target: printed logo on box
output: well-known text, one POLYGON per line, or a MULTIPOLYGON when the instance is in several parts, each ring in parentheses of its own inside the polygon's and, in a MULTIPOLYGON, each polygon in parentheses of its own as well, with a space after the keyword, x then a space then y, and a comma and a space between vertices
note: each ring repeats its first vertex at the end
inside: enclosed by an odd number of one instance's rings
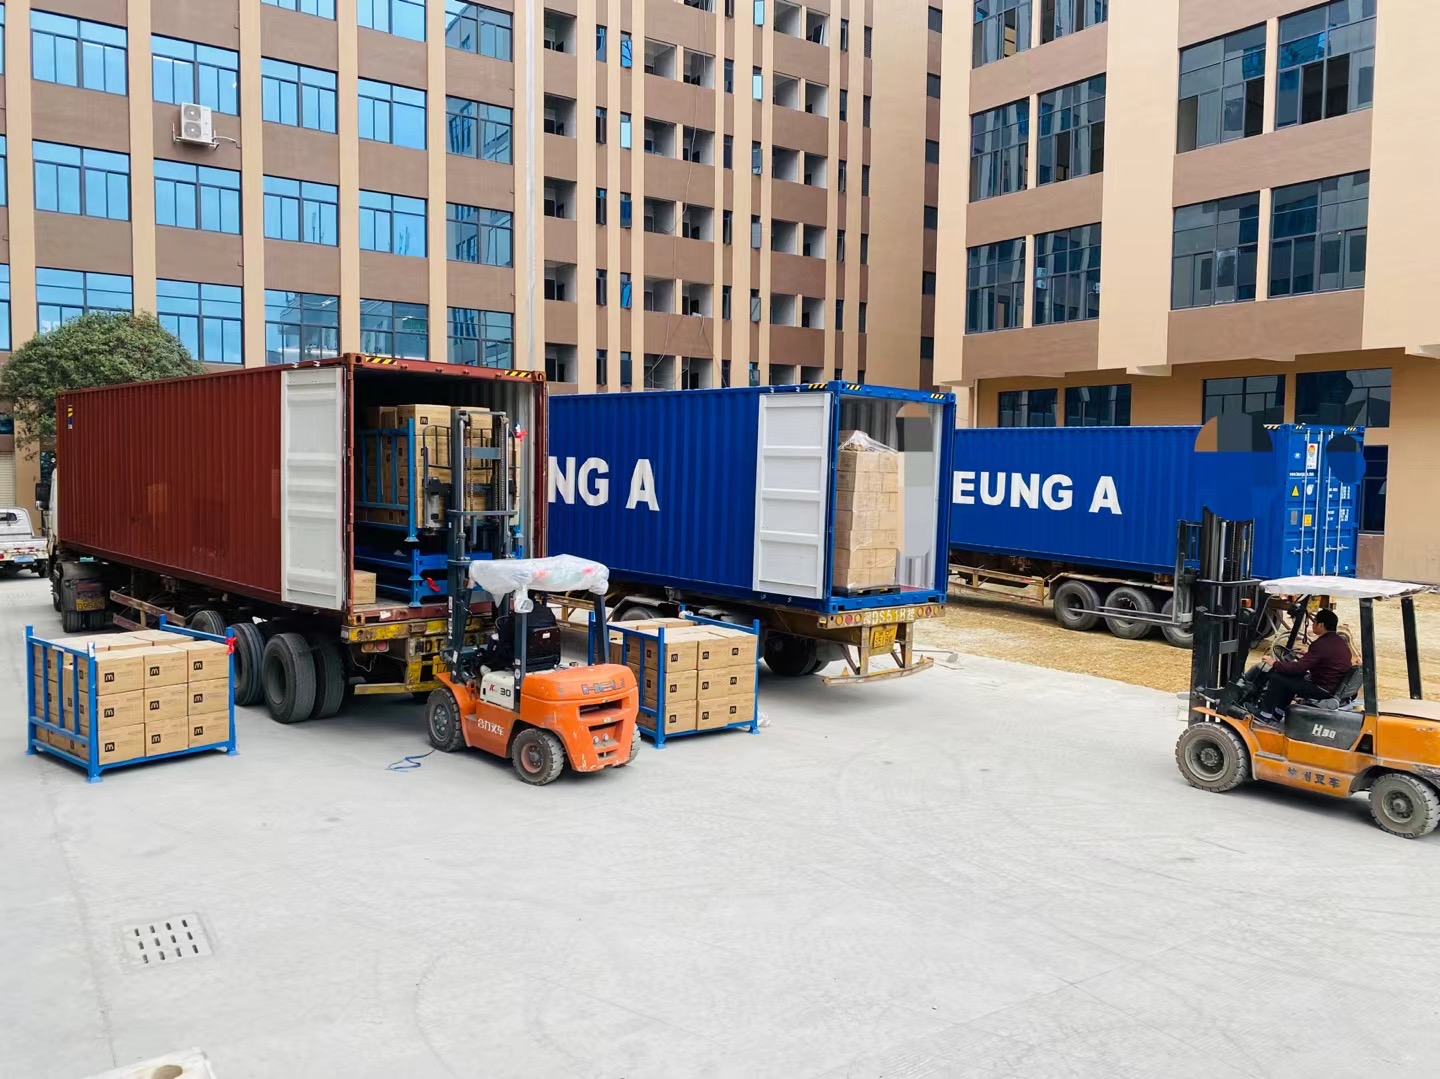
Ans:
POLYGON ((158 710, 161 706, 161 701, 157 699, 152 699, 154 700, 149 701, 149 706, 150 710, 158 710))
POLYGON ((102 714, 104 718, 113 718, 116 713, 116 709, 113 707, 106 707, 102 714))
MULTIPOLYGON (((115 679, 115 672, 105 672, 102 681, 107 682, 113 682, 115 679)), ((158 668, 157 670, 151 673, 158 673, 158 668)))
POLYGON ((198 671, 203 670, 204 662, 203 660, 192 661, 192 670, 198 671))
POLYGON ((116 747, 116 743, 114 741, 104 742, 104 752, 113 752, 116 747))
POLYGON ((150 667, 148 672, 150 676, 159 677, 162 668, 158 665, 150 667))
POLYGON ((150 744, 155 745, 160 744, 163 738, 162 734, 157 733, 150 736, 150 744))

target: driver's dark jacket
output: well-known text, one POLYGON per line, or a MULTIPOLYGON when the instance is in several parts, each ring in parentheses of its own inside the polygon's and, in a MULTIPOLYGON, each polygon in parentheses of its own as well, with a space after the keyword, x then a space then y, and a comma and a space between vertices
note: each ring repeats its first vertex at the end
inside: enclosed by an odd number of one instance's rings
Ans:
POLYGON ((1336 632, 1327 632, 1310 643, 1308 650, 1294 661, 1276 661, 1271 670, 1285 674, 1308 674, 1311 681, 1327 692, 1333 692, 1352 668, 1352 658, 1349 644, 1336 632))

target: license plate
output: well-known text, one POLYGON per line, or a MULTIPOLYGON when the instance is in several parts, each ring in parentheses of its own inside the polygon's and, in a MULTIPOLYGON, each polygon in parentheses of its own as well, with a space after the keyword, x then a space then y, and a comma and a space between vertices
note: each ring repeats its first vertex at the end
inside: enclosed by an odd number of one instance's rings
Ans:
POLYGON ((897 632, 897 625, 874 626, 870 632, 870 643, 872 651, 890 651, 895 643, 897 632))
POLYGON ((14 557, 13 561, 17 563, 33 563, 35 560, 35 556, 31 555, 19 555, 14 557))
POLYGON ((77 597, 75 604, 76 611, 83 612, 104 610, 106 605, 105 597, 101 596, 94 597, 77 597))

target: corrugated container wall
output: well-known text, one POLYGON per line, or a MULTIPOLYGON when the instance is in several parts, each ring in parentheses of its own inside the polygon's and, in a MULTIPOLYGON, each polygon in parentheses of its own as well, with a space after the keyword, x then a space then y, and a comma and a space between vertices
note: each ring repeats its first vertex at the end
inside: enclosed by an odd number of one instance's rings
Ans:
POLYGON ((1226 518, 1256 521, 1254 572, 1267 578, 1302 573, 1354 574, 1358 539, 1358 486, 1363 468, 1359 429, 1283 427, 1269 429, 1272 450, 1262 453, 1200 452, 1195 448, 1201 427, 961 429, 954 432, 951 549, 1091 566, 1159 573, 1173 570, 1179 521, 1198 521, 1206 506, 1226 518), (1338 435, 1350 445, 1334 455, 1329 447, 1338 435))
POLYGON ((181 570, 195 580, 261 597, 278 597, 280 590, 280 391, 282 368, 72 392, 63 396, 57 418, 58 534, 65 545, 94 555, 163 572, 181 570))

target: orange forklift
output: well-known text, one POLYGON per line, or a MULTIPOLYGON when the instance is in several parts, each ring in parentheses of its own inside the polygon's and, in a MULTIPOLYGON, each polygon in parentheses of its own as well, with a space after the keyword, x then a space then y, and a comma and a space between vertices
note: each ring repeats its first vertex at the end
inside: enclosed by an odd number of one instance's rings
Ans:
MULTIPOLYGON (((489 510, 482 494, 487 482, 474 483, 476 472, 485 473, 485 460, 497 451, 469 444, 470 413, 459 409, 452 415, 451 440, 454 475, 449 493, 447 573, 450 633, 441 657, 444 667, 426 705, 430 744, 447 753, 469 746, 510 759, 521 780, 534 785, 550 784, 568 767, 580 773, 631 764, 638 752, 638 689, 634 673, 625 665, 562 666, 560 628, 547 605, 535 605, 529 592, 590 591, 603 598, 609 586, 606 566, 567 555, 530 559, 511 557, 513 538, 508 528, 485 528, 500 523, 505 511, 489 510), (476 589, 489 593, 497 613, 493 629, 479 645, 465 643, 467 615, 476 589), (473 539, 486 531, 498 538, 498 548, 485 553, 471 551, 473 539)), ((607 631, 604 602, 597 601, 589 630, 592 635, 590 654, 605 655, 607 631)))
POLYGON ((1226 792, 1253 778, 1342 798, 1368 791, 1371 815, 1380 829, 1410 840, 1432 833, 1440 822, 1440 703, 1423 700, 1413 596, 1431 589, 1427 585, 1312 575, 1259 582, 1250 578, 1249 547, 1252 523, 1221 520, 1207 510, 1203 524, 1188 723, 1174 750, 1179 771, 1192 786, 1211 792, 1226 792), (1268 604, 1282 602, 1290 596, 1291 629, 1286 644, 1272 647, 1277 659, 1292 659, 1312 607, 1341 597, 1358 600, 1360 612, 1360 659, 1327 700, 1293 702, 1279 722, 1267 722, 1257 713, 1257 671, 1244 669, 1268 604), (1375 602, 1399 599, 1403 625, 1409 698, 1378 700, 1374 612, 1375 602))

